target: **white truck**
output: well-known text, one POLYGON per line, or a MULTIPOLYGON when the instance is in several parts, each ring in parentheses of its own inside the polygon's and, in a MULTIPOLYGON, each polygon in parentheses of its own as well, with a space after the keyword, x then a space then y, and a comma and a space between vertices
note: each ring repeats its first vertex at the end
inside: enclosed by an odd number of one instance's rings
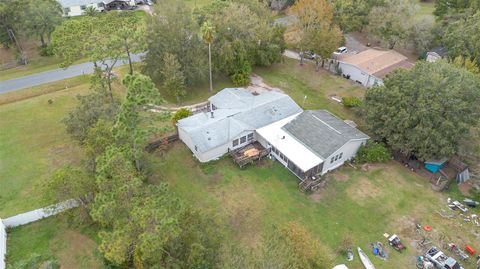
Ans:
POLYGON ((441 251, 440 250, 433 246, 426 252, 425 257, 429 260, 434 264, 436 268, 441 269, 465 269, 454 259, 446 255, 441 251))

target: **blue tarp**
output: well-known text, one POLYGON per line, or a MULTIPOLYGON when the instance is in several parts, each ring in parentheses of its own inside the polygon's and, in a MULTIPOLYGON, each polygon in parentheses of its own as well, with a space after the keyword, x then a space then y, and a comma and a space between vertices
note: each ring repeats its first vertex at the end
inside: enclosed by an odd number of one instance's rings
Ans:
POLYGON ((439 161, 426 161, 424 165, 425 168, 432 173, 436 173, 441 169, 444 167, 446 160, 441 160, 439 161))

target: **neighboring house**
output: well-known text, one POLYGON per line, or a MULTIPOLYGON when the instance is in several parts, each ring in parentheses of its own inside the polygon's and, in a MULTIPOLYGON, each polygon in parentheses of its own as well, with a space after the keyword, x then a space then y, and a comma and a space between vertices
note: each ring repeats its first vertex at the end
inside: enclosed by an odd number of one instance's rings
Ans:
POLYGON ((128 7, 132 7, 136 5, 136 0, 56 0, 59 2, 63 9, 64 16, 76 16, 83 15, 87 7, 94 7, 97 11, 102 12, 108 10, 128 7))
POLYGON ((435 62, 448 56, 448 50, 444 47, 437 47, 431 50, 432 51, 427 52, 426 57, 426 61, 429 62, 435 62))
POLYGON ((376 85, 382 85, 386 75, 400 68, 409 68, 413 66, 413 64, 409 62, 405 56, 393 50, 384 51, 373 49, 369 49, 356 54, 347 54, 339 58, 337 63, 343 76, 359 83, 367 87, 370 87, 376 85))
POLYGON ((325 110, 304 111, 287 95, 276 92, 268 92, 257 95, 250 94, 249 90, 228 88, 209 98, 211 111, 197 114, 179 121, 177 125, 180 139, 186 144, 201 162, 205 162, 216 159, 231 151, 239 149, 255 141, 259 142, 270 154, 302 180, 324 174, 338 167, 348 160, 352 159, 361 145, 367 142, 369 137, 325 110))

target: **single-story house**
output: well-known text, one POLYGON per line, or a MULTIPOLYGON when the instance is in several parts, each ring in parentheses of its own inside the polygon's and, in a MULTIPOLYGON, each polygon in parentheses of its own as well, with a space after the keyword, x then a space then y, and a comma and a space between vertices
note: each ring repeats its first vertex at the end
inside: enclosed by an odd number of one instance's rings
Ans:
POLYGON ((448 52, 447 48, 443 47, 438 47, 434 48, 426 54, 426 61, 429 62, 435 62, 448 56, 448 52))
POLYGON ((181 120, 177 123, 179 138, 189 147, 200 162, 207 162, 211 160, 217 159, 228 152, 242 147, 256 140, 255 134, 255 130, 293 115, 302 112, 301 108, 287 95, 272 91, 257 95, 251 94, 248 90, 240 88, 226 88, 208 99, 210 107, 209 112, 203 112, 181 120))
POLYGON ((203 112, 181 120, 177 124, 180 139, 184 142, 201 162, 205 162, 216 159, 231 151, 234 151, 256 141, 269 151, 271 155, 298 177, 302 180, 322 175, 340 166, 346 161, 353 158, 361 145, 366 143, 369 137, 357 129, 349 125, 326 110, 304 111, 287 95, 276 92, 267 92, 257 95, 251 94, 248 90, 239 88, 227 88, 209 98, 211 112, 203 112))
POLYGON ((64 16, 78 16, 83 15, 87 7, 94 7, 97 11, 102 12, 107 10, 116 9, 123 7, 131 7, 136 6, 136 0, 57 0, 63 9, 64 16))
POLYGON ((347 78, 357 82, 367 87, 370 87, 376 85, 382 85, 386 75, 400 68, 410 68, 414 65, 408 61, 407 57, 393 50, 388 50, 386 51, 374 49, 369 49, 356 54, 349 54, 343 55, 338 59, 337 63, 342 75, 347 78))

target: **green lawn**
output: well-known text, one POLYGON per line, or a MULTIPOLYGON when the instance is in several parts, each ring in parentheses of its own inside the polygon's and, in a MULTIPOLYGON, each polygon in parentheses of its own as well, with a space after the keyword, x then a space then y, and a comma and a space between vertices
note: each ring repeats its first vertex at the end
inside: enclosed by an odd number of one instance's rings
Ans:
POLYGON ((424 2, 425 1, 420 1, 419 4, 420 9, 418 11, 416 15, 416 16, 420 18, 426 16, 433 16, 434 8, 435 10, 435 5, 434 1, 424 2))
MULTIPOLYGON (((412 268, 415 255, 418 254, 411 245, 417 237, 414 232, 414 223, 428 224, 434 227, 434 234, 444 234, 462 244, 470 244, 478 248, 478 242, 472 232, 473 226, 457 227, 458 221, 446 221, 438 217, 434 211, 444 206, 447 195, 437 193, 431 190, 428 181, 411 172, 395 162, 381 165, 375 165, 366 172, 346 166, 328 176, 329 182, 326 188, 315 194, 303 194, 298 189, 298 179, 277 162, 265 160, 259 165, 240 170, 228 156, 220 161, 207 164, 199 164, 183 144, 179 142, 170 148, 168 152, 158 152, 151 159, 153 170, 152 182, 167 181, 183 197, 195 205, 215 213, 221 220, 228 235, 234 240, 247 245, 255 245, 259 243, 260 234, 277 225, 292 221, 298 222, 306 227, 335 255, 337 263, 346 263, 345 259, 336 252, 345 238, 349 237, 355 246, 359 246, 369 253, 369 242, 380 241, 385 244, 383 233, 397 233, 408 247, 407 253, 400 254, 389 248, 390 258, 387 262, 369 255, 377 268, 412 268)), ((361 268, 357 255, 349 268, 361 268)), ((471 263, 464 268, 474 268, 471 263)))
POLYGON ((313 64, 307 63, 302 66, 295 60, 285 58, 284 63, 277 64, 270 68, 258 68, 253 71, 263 78, 267 84, 277 87, 284 91, 294 99, 298 104, 303 105, 305 109, 316 109, 320 108, 329 110, 342 118, 350 118, 354 117, 353 113, 342 105, 330 98, 333 94, 341 97, 350 96, 362 97, 365 92, 365 88, 359 86, 354 84, 349 80, 333 75, 325 70, 315 71, 313 64), (304 96, 308 96, 307 97, 304 103, 304 96))
POLYGON ((160 90, 162 96, 167 102, 166 106, 181 106, 190 105, 206 101, 210 96, 223 89, 229 87, 234 87, 231 81, 228 77, 221 76, 213 79, 213 92, 209 92, 209 83, 207 82, 197 86, 191 87, 186 90, 187 94, 185 97, 180 100, 180 103, 178 103, 175 97, 170 95, 163 89, 162 89, 161 85, 156 85, 160 90))
POLYGON ((9 231, 7 245, 8 249, 7 264, 11 265, 23 260, 29 259, 33 254, 37 254, 43 257, 53 258, 60 264, 62 268, 88 269, 101 268, 102 264, 101 254, 98 252, 95 231, 92 227, 70 227, 67 223, 66 219, 62 217, 52 217, 28 225, 13 229, 9 231))
MULTIPOLYGON (((76 94, 85 94, 89 91, 88 84, 84 83, 77 86, 13 103, 0 105, 0 137, 1 144, 0 151, 0 160, 2 160, 0 167, 0 176, 2 188, 0 188, 0 216, 3 218, 37 208, 44 205, 41 200, 41 195, 38 184, 51 175, 53 170, 67 163, 77 163, 82 155, 81 149, 72 141, 65 131, 65 127, 61 121, 65 116, 76 104, 76 94), (52 99, 53 103, 49 105, 48 101, 52 99)), ((21 95, 22 91, 15 93, 21 95)))

